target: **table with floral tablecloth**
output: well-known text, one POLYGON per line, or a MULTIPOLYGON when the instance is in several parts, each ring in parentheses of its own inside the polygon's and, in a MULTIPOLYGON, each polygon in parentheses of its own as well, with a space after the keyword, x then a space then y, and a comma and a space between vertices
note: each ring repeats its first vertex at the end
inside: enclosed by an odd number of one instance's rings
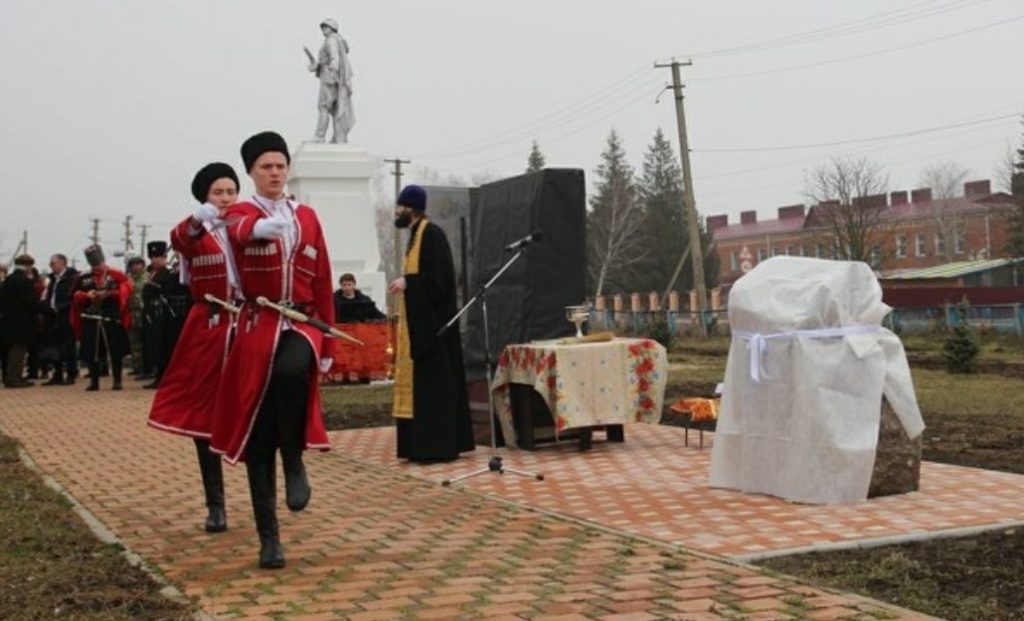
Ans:
POLYGON ((508 346, 500 355, 492 388, 506 444, 516 447, 516 436, 512 414, 511 383, 531 386, 545 401, 554 421, 555 434, 569 429, 637 422, 656 423, 660 421, 668 371, 667 353, 663 346, 650 339, 618 338, 607 342, 562 344, 558 341, 546 341, 508 346))

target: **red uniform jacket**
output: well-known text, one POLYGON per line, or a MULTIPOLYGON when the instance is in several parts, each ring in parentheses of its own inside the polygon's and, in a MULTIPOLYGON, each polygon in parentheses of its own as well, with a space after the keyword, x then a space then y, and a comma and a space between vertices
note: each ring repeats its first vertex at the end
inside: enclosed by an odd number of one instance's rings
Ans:
POLYGON ((230 328, 235 318, 225 310, 206 302, 204 295, 210 294, 222 300, 232 301, 233 297, 228 277, 228 262, 233 259, 225 237, 223 244, 218 236, 202 228, 197 238, 188 234, 191 218, 187 218, 170 232, 171 245, 182 255, 183 269, 187 269, 191 294, 194 301, 152 404, 148 424, 155 428, 192 437, 209 438, 212 432, 212 419, 221 374, 230 344, 230 328))
MULTIPOLYGON (((267 387, 279 336, 284 323, 280 313, 254 304, 257 297, 264 296, 273 301, 291 301, 300 311, 330 323, 334 318, 330 261, 319 222, 314 211, 308 206, 298 204, 295 213, 298 240, 289 257, 284 255, 284 243, 278 239, 268 241, 251 239, 256 220, 269 216, 267 212, 253 202, 242 202, 230 208, 224 219, 230 223, 228 232, 246 302, 239 319, 235 339, 225 365, 217 396, 210 449, 223 455, 232 464, 244 458, 246 445, 267 387)), ((321 415, 316 363, 310 375, 305 448, 328 450, 329 444, 321 415)), ((305 324, 294 323, 293 328, 308 339, 317 359, 333 356, 333 341, 318 330, 305 324)))
POLYGON ((90 272, 81 274, 75 288, 71 316, 71 323, 76 338, 81 338, 82 325, 81 314, 91 304, 88 295, 89 290, 107 289, 107 280, 114 282, 114 286, 110 289, 114 293, 107 299, 112 299, 116 302, 121 322, 126 330, 130 328, 131 322, 131 313, 129 303, 133 287, 132 282, 124 273, 118 270, 109 268, 95 268, 90 272), (83 289, 79 289, 82 282, 91 279, 90 285, 83 289))

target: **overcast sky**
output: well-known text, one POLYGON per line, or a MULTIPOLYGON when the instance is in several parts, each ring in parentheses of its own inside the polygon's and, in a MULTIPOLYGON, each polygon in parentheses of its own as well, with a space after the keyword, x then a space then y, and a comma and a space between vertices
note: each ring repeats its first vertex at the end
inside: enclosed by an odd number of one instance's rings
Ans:
POLYGON ((30 250, 38 259, 58 250, 79 256, 89 233, 89 217, 100 217, 102 242, 120 247, 121 221, 129 213, 159 236, 194 207, 188 188, 196 168, 216 158, 241 168, 237 147, 252 132, 273 127, 295 146, 314 131, 317 82, 307 70, 302 46, 316 50, 322 41, 317 25, 323 17, 336 17, 351 48, 357 121, 349 141, 375 155, 413 158, 410 182, 428 177, 422 166, 445 175, 511 175, 523 171, 531 139, 538 140, 550 166, 582 167, 590 180, 610 129, 619 130, 632 163, 640 168, 644 149, 659 126, 676 142, 674 109, 670 93, 654 104, 670 73, 652 64, 675 56, 695 61, 684 73, 698 208, 705 215, 758 209, 764 219, 779 206, 803 201, 805 171, 837 154, 865 155, 886 167, 893 189, 910 189, 928 163, 954 159, 980 178, 993 177, 1009 146, 1021 144, 1024 85, 1020 71, 1024 8, 1019 0, 684 0, 612 2, 601 0, 373 0, 344 2, 244 0, 4 0, 0 5, 0 174, 7 197, 0 212, 0 262, 6 262, 26 228, 30 250), (884 140, 863 139, 914 133, 884 140))

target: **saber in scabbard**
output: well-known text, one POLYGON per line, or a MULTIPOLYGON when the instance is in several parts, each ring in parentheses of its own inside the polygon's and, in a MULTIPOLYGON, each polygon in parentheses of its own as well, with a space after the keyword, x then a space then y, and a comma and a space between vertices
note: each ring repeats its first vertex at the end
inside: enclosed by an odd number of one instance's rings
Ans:
POLYGON ((270 308, 276 311, 286 318, 303 323, 305 323, 335 337, 344 339, 359 345, 366 345, 362 341, 322 321, 290 308, 285 307, 270 301, 264 296, 256 297, 256 303, 260 306, 270 308))
POLYGON ((101 322, 108 322, 113 323, 117 322, 116 320, 106 317, 98 315, 86 313, 80 313, 82 318, 96 321, 101 322))
POLYGON ((203 296, 207 302, 218 305, 233 314, 237 315, 242 311, 239 307, 234 305, 227 301, 220 299, 208 293, 203 296))

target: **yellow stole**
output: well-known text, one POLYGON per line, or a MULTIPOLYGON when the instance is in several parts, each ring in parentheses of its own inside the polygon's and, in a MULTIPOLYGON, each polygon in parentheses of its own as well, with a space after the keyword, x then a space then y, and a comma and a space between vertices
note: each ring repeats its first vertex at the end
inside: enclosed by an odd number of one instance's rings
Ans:
MULTIPOLYGON (((393 418, 413 419, 413 361, 411 357, 411 345, 406 318, 407 314, 404 291, 399 297, 398 306, 399 310, 397 348, 395 364, 394 379, 393 418)), ((429 221, 424 217, 420 222, 413 237, 412 244, 404 258, 403 275, 414 275, 419 273, 419 266, 423 233, 429 221)))

